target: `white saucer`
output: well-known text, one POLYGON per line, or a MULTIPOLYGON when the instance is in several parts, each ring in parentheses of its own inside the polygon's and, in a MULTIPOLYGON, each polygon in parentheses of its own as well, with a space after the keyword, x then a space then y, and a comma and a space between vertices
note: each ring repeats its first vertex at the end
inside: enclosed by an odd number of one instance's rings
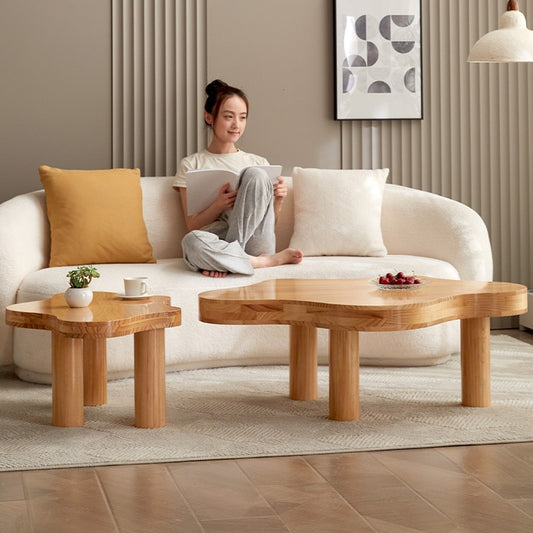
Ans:
POLYGON ((124 299, 144 299, 149 298, 153 295, 152 294, 148 294, 146 293, 141 295, 137 295, 129 296, 131 295, 126 295, 123 293, 116 293, 117 296, 124 299))

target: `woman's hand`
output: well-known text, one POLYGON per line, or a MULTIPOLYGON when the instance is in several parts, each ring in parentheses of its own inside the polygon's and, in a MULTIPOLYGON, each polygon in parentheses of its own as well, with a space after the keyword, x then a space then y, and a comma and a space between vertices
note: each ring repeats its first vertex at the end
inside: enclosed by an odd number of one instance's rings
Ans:
POLYGON ((220 190, 215 200, 204 211, 190 215, 187 215, 188 211, 187 204, 187 188, 178 188, 180 195, 183 211, 186 215, 185 216, 186 225, 188 231, 197 230, 215 221, 225 209, 232 209, 237 195, 237 191, 229 192, 230 185, 227 182, 220 190))
POLYGON ((237 191, 230 191, 230 185, 231 184, 227 183, 222 186, 218 193, 217 197, 213 203, 213 206, 216 206, 216 211, 217 209, 219 215, 222 211, 233 208, 236 199, 237 191))
POLYGON ((288 190, 283 177, 279 176, 278 179, 278 183, 274 185, 274 210, 275 220, 277 221, 282 205, 283 201, 287 195, 288 190))
POLYGON ((287 186, 283 177, 279 175, 278 179, 278 183, 274 186, 274 195, 275 201, 277 201, 281 203, 283 200, 287 195, 287 186))

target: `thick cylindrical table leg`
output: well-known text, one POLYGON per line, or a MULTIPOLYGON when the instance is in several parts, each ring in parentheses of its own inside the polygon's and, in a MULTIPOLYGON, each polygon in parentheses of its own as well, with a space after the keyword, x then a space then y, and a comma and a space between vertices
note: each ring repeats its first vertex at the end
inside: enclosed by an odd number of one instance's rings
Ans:
POLYGON ((462 405, 472 407, 488 407, 491 403, 490 376, 490 318, 461 319, 461 365, 462 387, 462 405))
POLYGON ((84 422, 83 403, 83 339, 67 337, 52 331, 52 422, 53 426, 68 427, 82 426, 84 422))
POLYGON ((290 388, 289 395, 292 400, 314 400, 318 397, 317 376, 318 369, 317 348, 317 328, 310 326, 302 326, 290 325, 290 362, 289 373, 290 388))
POLYGON ((165 329, 147 331, 134 333, 134 366, 135 410, 135 426, 142 428, 155 428, 165 426, 166 422, 165 366, 165 329))
POLYGON ((329 379, 329 402, 330 420, 347 421, 358 420, 360 415, 359 400, 359 331, 330 330, 329 379))
POLYGON ((89 406, 95 406, 102 405, 107 403, 107 369, 106 338, 97 338, 85 337, 83 344, 83 363, 84 369, 83 373, 84 389, 84 405, 89 406))

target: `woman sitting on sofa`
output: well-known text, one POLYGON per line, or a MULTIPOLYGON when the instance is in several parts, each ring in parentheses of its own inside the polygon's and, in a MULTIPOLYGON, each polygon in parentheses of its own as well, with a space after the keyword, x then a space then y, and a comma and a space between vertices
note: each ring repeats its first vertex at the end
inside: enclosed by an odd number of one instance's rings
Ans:
POLYGON ((189 232, 182 241, 184 260, 190 268, 212 277, 225 277, 227 273, 254 274, 254 269, 292 263, 296 264, 302 262, 303 254, 300 250, 288 248, 276 253, 274 226, 288 188, 280 175, 275 186, 262 168, 252 168, 256 165, 269 165, 265 158, 237 149, 236 144, 244 132, 248 115, 248 100, 243 91, 216 79, 206 87, 207 98, 204 109, 204 120, 213 132, 212 140, 207 149, 183 158, 179 165, 173 186, 179 190, 189 232), (231 192, 229 182, 219 190, 217 198, 203 211, 187 216, 187 196, 185 175, 187 170, 224 168, 239 172, 247 167, 240 180, 237 190, 231 192))

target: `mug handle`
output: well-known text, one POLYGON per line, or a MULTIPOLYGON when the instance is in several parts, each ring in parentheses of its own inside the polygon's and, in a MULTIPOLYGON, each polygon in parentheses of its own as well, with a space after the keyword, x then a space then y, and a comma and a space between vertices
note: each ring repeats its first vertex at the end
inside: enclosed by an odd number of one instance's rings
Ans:
POLYGON ((144 295, 147 291, 147 286, 146 282, 142 281, 141 284, 141 295, 144 295))

